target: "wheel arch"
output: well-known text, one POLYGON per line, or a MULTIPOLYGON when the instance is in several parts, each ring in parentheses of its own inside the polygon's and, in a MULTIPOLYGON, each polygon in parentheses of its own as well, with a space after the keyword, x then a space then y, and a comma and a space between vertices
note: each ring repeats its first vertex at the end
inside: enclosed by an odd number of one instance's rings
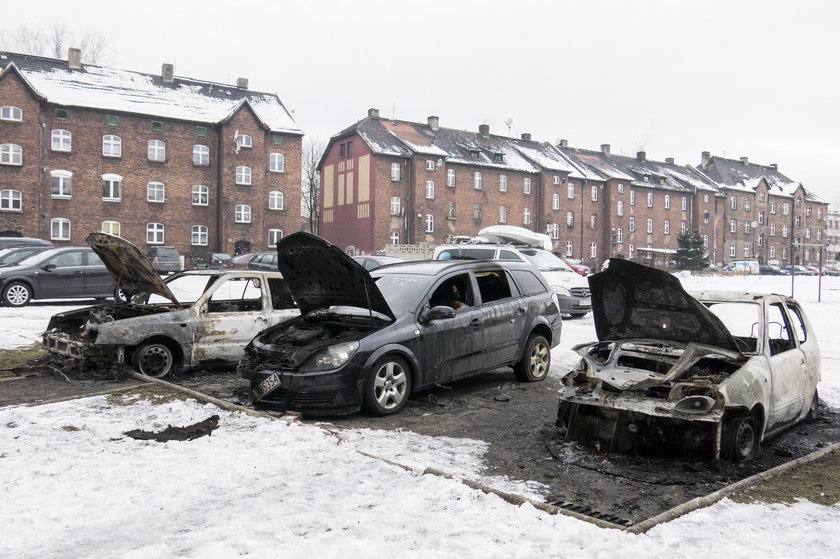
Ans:
POLYGON ((171 337, 161 334, 148 336, 132 346, 131 351, 132 358, 137 349, 147 344, 160 343, 166 345, 173 353, 173 357, 176 361, 175 368, 183 367, 185 357, 183 349, 179 343, 171 337))
POLYGON ((387 344, 372 352, 364 364, 358 380, 360 387, 364 385, 369 370, 378 360, 387 355, 396 355, 404 359, 408 367, 408 372, 411 376, 411 392, 416 391, 418 378, 420 369, 420 364, 419 360, 414 353, 404 346, 400 344, 387 344))

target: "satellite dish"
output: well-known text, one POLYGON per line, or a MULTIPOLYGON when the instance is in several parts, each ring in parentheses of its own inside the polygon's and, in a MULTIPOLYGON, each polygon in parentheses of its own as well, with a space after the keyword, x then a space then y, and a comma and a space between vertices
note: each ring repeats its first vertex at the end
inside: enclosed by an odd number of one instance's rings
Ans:
POLYGON ((750 225, 751 225, 751 228, 757 228, 758 226, 758 222, 754 220, 753 220, 750 225))

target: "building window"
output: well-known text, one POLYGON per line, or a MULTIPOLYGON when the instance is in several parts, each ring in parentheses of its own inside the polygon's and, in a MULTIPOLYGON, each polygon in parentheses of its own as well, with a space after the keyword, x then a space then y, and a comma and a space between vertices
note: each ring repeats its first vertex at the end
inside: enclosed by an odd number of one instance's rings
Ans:
POLYGON ((51 220, 51 240, 70 240, 71 236, 71 223, 69 219, 63 218, 55 218, 51 220))
POLYGON ((531 222, 531 212, 530 208, 524 208, 523 211, 523 224, 530 224, 531 222))
POLYGON ((568 256, 572 256, 573 254, 573 250, 574 246, 573 241, 567 241, 566 244, 566 255, 568 256))
POLYGON ((635 230, 635 218, 631 216, 629 219, 629 230, 630 232, 634 232, 635 230))
POLYGON ((818 220, 822 220, 823 219, 822 212, 822 208, 817 208, 817 218, 818 220))
POLYGON ((193 146, 192 159, 193 165, 209 165, 209 158, 210 156, 209 147, 205 145, 197 144, 193 146))
POLYGON ((272 172, 285 172, 285 158, 284 154, 275 152, 270 154, 269 165, 269 170, 272 172))
POLYGON ((55 111, 55 118, 58 120, 67 120, 69 116, 67 109, 57 108, 55 111))
POLYGON ((558 175, 554 175, 553 178, 553 183, 554 185, 558 185, 561 184, 561 177, 558 175))
POLYGON ((559 210, 560 208, 560 194, 555 192, 552 196, 552 209, 555 210, 559 210))
POLYGON ((448 169, 447 172, 447 186, 450 187, 455 187, 455 170, 453 169, 448 169))
POLYGON ((595 258, 597 258, 597 243, 595 242, 591 242, 590 249, 590 257, 594 259, 595 258))
POLYGON ((274 247, 279 240, 283 238, 284 234, 283 235, 283 230, 279 229, 268 229, 268 247, 274 247))
POLYGON ((757 245, 760 247, 764 246, 764 234, 759 234, 757 240, 757 245))
POLYGON ((352 141, 348 141, 346 144, 346 157, 350 158, 351 156, 352 158, 352 141))
POLYGON ((681 222, 680 231, 681 234, 684 236, 687 230, 687 225, 685 221, 681 222))
POLYGON ((102 197, 104 200, 115 201, 121 200, 122 186, 122 176, 111 174, 102 175, 103 186, 102 197))
POLYGON ((163 183, 159 182, 148 182, 147 185, 147 201, 152 202, 159 203, 163 203, 165 200, 165 187, 163 183))
POLYGON ((772 214, 776 214, 777 212, 777 205, 776 201, 771 201, 770 204, 770 213, 772 214))
POLYGON ((428 213, 425 217, 425 232, 428 233, 434 233, 434 215, 428 213))
POLYGON ((523 190, 524 194, 530 194, 531 192, 531 179, 529 178, 524 178, 523 183, 523 190))
POLYGON ((747 244, 745 244, 743 248, 743 253, 745 258, 749 258, 750 256, 750 246, 747 244))
POLYGON ((652 234, 653 232, 653 220, 651 219, 647 219, 647 225, 646 230, 648 234, 652 234))
POLYGON ((201 137, 206 137, 208 132, 208 130, 206 126, 196 126, 196 136, 201 137))
POLYGON ((435 164, 434 160, 426 160, 426 170, 430 171, 434 171, 436 167, 435 164))
POLYGON ((744 210, 746 211, 750 211, 751 209, 751 201, 749 197, 745 197, 744 200, 744 210))
MULTIPOLYGON (((246 134, 240 134, 236 136, 236 142, 237 150, 243 148, 253 148, 253 141, 251 136, 246 134)), ((343 149, 343 143, 342 146, 343 149)))
POLYGON ((209 204, 209 188, 204 185, 194 185, 192 188, 192 205, 198 205, 205 206, 209 204))
POLYGON ((566 215, 566 221, 567 227, 573 227, 574 225, 574 212, 568 211, 566 215))
POLYGON ((163 131, 163 122, 159 121, 152 120, 151 122, 150 120, 150 129, 153 131, 159 132, 163 131))
POLYGON ((776 236, 776 224, 774 223, 770 223, 770 236, 776 236))
POLYGON ((64 170, 55 170, 50 172, 51 176, 51 196, 55 198, 70 198, 72 195, 72 173, 64 170))
POLYGON ((269 210, 284 210, 284 193, 280 191, 269 191, 269 210))
POLYGON ((481 204, 475 204, 473 210, 473 220, 476 222, 480 222, 482 218, 482 208, 481 204))
POLYGON ((101 224, 101 232, 115 236, 119 237, 121 233, 121 226, 119 222, 115 221, 103 221, 101 224))
POLYGON ((663 231, 665 235, 670 235, 670 222, 669 220, 665 220, 664 223, 663 231))
POLYGON ((119 117, 115 115, 106 115, 106 125, 111 126, 118 126, 119 124, 119 117))
POLYGON ((783 215, 789 215, 789 204, 787 203, 783 203, 783 215))
POLYGON ((149 161, 165 161, 166 157, 165 142, 162 140, 149 140, 147 143, 147 153, 149 161))
POLYGON ((597 215, 591 215, 590 224, 590 228, 594 230, 595 229, 597 229, 597 215))
POLYGON ((635 256, 635 245, 631 243, 628 247, 628 255, 629 259, 633 259, 635 256))
POLYGON ((616 230, 616 234, 615 238, 616 244, 623 244, 623 229, 619 228, 617 229, 616 230))
POLYGON ((0 190, 0 211, 22 211, 22 195, 21 191, 10 189, 0 190))
POLYGON ((252 185, 252 172, 250 167, 246 166, 237 166, 235 170, 235 183, 238 185, 252 185))
POLYGON ((507 190, 507 176, 505 175, 500 175, 499 178, 499 191, 502 192, 506 192, 507 190))
POLYGON ((251 207, 248 205, 235 205, 235 223, 251 223, 251 207))
POLYGON ((389 238, 390 244, 395 245, 399 244, 400 242, 400 235, 399 231, 392 231, 390 234, 389 238))
POLYGON ((683 196, 685 197, 682 197, 681 205, 681 209, 682 211, 686 211, 687 209, 687 197, 683 196))
POLYGON ((758 222, 759 224, 763 224, 764 222, 764 218, 765 216, 764 211, 759 211, 758 214, 758 222))
POLYGON ((769 254, 770 258, 775 258, 776 254, 775 247, 774 245, 770 245, 769 248, 769 254))
POLYGON ((507 206, 499 206, 499 223, 503 223, 501 224, 507 223, 507 206))
POLYGON ((670 209, 671 205, 671 198, 669 194, 666 194, 664 198, 664 205, 665 209, 670 209))
POLYGON ((736 247, 735 243, 731 243, 729 249, 729 256, 731 257, 735 257, 736 255, 736 247))
POLYGON ((822 241, 822 229, 818 229, 816 230, 817 236, 816 234, 817 240, 818 241, 822 241))
POLYGON ((477 189, 482 189, 482 176, 481 172, 477 171, 475 172, 474 173, 474 188, 477 189))
POLYGON ((455 219, 456 217, 456 208, 455 203, 454 201, 450 201, 448 202, 447 203, 447 218, 450 219, 455 219))
POLYGON ((22 121, 22 112, 21 108, 14 106, 2 106, 0 109, 0 120, 22 121))
POLYGON ((594 184, 591 188, 591 201, 594 201, 593 202, 598 200, 598 186, 594 184))
POLYGON ((276 135, 272 135, 272 139, 273 145, 277 146, 281 146, 284 144, 284 140, 283 136, 274 134, 276 135))
POLYGON ((737 231, 737 222, 735 219, 731 219, 730 222, 730 233, 736 233, 737 231))
POLYGON ((788 227, 787 225, 783 225, 782 228, 782 236, 783 238, 787 238, 788 236, 788 227))
POLYGON ((70 131, 62 129, 54 129, 51 134, 51 147, 52 151, 63 152, 70 152, 72 144, 72 135, 70 131))
POLYGON ((648 194, 647 192, 647 207, 651 208, 652 206, 653 208, 653 201, 654 197, 653 193, 649 192, 648 194))
POLYGON ((435 188, 434 181, 428 180, 425 183, 425 199, 434 199, 435 195, 435 188))
POLYGON ((397 196, 392 196, 390 200, 390 215, 395 216, 399 216, 401 213, 401 199, 397 196))
POLYGON ((208 230, 206 226, 200 225, 192 226, 191 233, 191 244, 195 246, 206 246, 208 243, 208 230))
POLYGON ((617 201, 616 211, 616 215, 619 216, 623 216, 624 214, 624 203, 621 199, 617 201))
POLYGON ((810 239, 811 237, 811 229, 810 227, 806 227, 805 232, 805 237, 806 239, 810 239))
POLYGON ((573 183, 568 183, 567 186, 567 198, 570 199, 574 199, 574 195, 575 191, 573 183))
POLYGON ((163 224, 159 223, 148 223, 147 226, 147 244, 163 244, 165 237, 164 233, 165 229, 163 224))
POLYGON ((559 230, 560 232, 559 224, 555 223, 548 223, 547 228, 546 234, 547 234, 554 240, 559 239, 559 230))
POLYGON ((339 155, 340 159, 344 159, 346 156, 346 150, 345 145, 346 144, 342 143, 339 146, 339 155))
POLYGON ((801 227, 801 216, 797 215, 796 217, 795 215, 795 227, 797 227, 797 228, 801 227))
POLYGON ((397 182, 400 181, 400 163, 391 163, 391 171, 390 175, 391 181, 397 182))
POLYGON ((121 157, 121 137, 114 135, 103 135, 102 150, 102 155, 108 157, 121 157))
POLYGON ((703 235, 703 244, 704 248, 708 248, 708 235, 703 235))
POLYGON ((737 198, 735 195, 731 195, 733 196, 730 196, 730 208, 734 210, 735 209, 737 209, 737 198))
POLYGON ((14 165, 18 166, 22 165, 22 149, 20 145, 9 143, 0 144, 0 164, 7 165, 14 165))
POLYGON ((749 234, 751 231, 750 221, 745 221, 744 224, 744 232, 745 234, 749 234))

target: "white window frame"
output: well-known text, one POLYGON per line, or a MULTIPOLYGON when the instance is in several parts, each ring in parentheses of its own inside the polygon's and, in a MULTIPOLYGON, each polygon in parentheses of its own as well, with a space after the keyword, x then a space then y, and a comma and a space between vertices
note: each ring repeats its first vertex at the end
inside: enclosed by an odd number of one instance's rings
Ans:
POLYGON ((787 238, 788 236, 788 227, 787 225, 783 225, 782 228, 782 238, 787 238))
POLYGON ((245 134, 238 134, 235 139, 237 148, 239 149, 244 148, 253 148, 253 139, 251 135, 245 134))
POLYGON ((65 170, 50 170, 51 179, 50 192, 52 198, 68 199, 72 197, 72 172, 65 170), (56 179, 58 182, 58 193, 55 193, 53 189, 56 179))
POLYGON ((22 191, 11 189, 4 189, 0 191, 0 211, 9 212, 22 212, 22 191))
POLYGON ((482 189, 482 173, 479 171, 475 171, 474 174, 474 189, 478 190, 482 189))
POLYGON ((191 229, 191 245, 196 246, 208 246, 208 230, 207 226, 201 225, 194 225, 191 229))
POLYGON ((121 224, 117 221, 108 220, 101 222, 101 226, 100 231, 104 233, 119 237, 121 236, 121 224))
POLYGON ((527 177, 523 179, 523 193, 526 194, 530 194, 531 192, 531 179, 527 177))
POLYGON ((251 206, 246 204, 239 204, 235 206, 235 223, 251 223, 251 206))
POLYGON ((566 216, 566 226, 569 227, 574 227, 574 212, 570 211, 567 211, 566 216))
POLYGON ((1 107, 0 108, 0 120, 13 121, 19 122, 23 120, 22 113, 22 109, 16 106, 6 105, 1 107))
POLYGON ((687 211, 687 197, 683 196, 682 198, 681 205, 681 210, 683 211, 687 211))
POLYGON ((50 240, 71 240, 71 221, 66 218, 52 218, 50 224, 50 240))
POLYGON ((594 259, 595 258, 597 258, 597 243, 593 241, 590 245, 590 257, 594 259))
POLYGON ((664 201, 664 205, 665 209, 670 209, 671 205, 671 198, 669 194, 665 194, 664 201))
POLYGON ((193 147, 192 157, 192 161, 194 165, 203 166, 209 165, 210 159, 210 151, 209 146, 201 144, 194 144, 193 147))
POLYGON ((636 193, 635 191, 631 189, 630 192, 630 204, 631 206, 635 205, 636 201, 636 193))
POLYGON ((205 185, 194 185, 191 190, 191 199, 192 205, 197 206, 205 206, 209 205, 209 188, 205 185))
POLYGON ((249 186, 252 185, 252 171, 251 167, 243 165, 235 167, 235 184, 240 185, 245 185, 249 186))
POLYGON ((731 196, 730 197, 730 209, 734 209, 733 210, 737 209, 737 196, 733 195, 731 196))
POLYGON ((401 179, 401 167, 400 163, 396 162, 391 162, 391 169, 390 178, 392 182, 399 182, 401 179))
POLYGON ((507 206, 501 205, 499 207, 499 223, 503 223, 501 224, 507 223, 507 210, 508 212, 507 206))
POLYGON ((63 129, 53 129, 51 132, 51 151, 58 152, 72 152, 72 134, 69 130, 63 129))
POLYGON ((22 166, 22 149, 20 145, 12 143, 4 143, 0 145, 0 164, 5 165, 22 166))
POLYGON ((663 233, 666 235, 670 235, 670 221, 668 220, 664 220, 663 227, 663 233))
POLYGON ((624 204, 623 200, 619 200, 617 201, 616 210, 616 215, 619 216, 623 216, 624 214, 624 204))
POLYGON ((447 218, 451 219, 455 219, 456 217, 456 205, 455 201, 448 201, 447 204, 447 218))
POLYGON ((281 153, 277 152, 272 152, 269 156, 269 172, 281 173, 285 172, 285 155, 281 153))
POLYGON ((652 208, 653 206, 654 200, 654 196, 652 192, 648 192, 647 195, 647 207, 652 208))
POLYGON ((398 231, 392 231, 389 236, 389 240, 390 244, 395 245, 396 245, 400 244, 400 232, 398 231))
POLYGON ((737 231, 737 220, 735 219, 731 219, 730 222, 730 233, 736 233, 737 231))
POLYGON ((523 211, 523 224, 530 224, 531 222, 531 209, 529 208, 524 208, 523 211))
POLYGON ((736 245, 735 243, 731 243, 729 249, 729 256, 731 257, 735 257, 737 253, 736 250, 736 245))
POLYGON ((561 179, 559 175, 553 175, 553 183, 554 185, 558 185, 561 184, 561 179))
POLYGON ((746 211, 750 211, 751 209, 751 201, 750 197, 744 197, 744 210, 746 211))
POLYGON ((425 233, 434 233, 434 214, 426 214, 424 222, 425 224, 425 233))
POLYGON ((284 234, 282 229, 268 229, 268 247, 274 247, 279 240, 283 238, 284 234))
POLYGON ((646 231, 649 235, 653 233, 653 219, 648 218, 646 224, 646 231))
POLYGON ((598 186, 596 185, 592 185, 591 188, 591 201, 596 202, 598 201, 598 186))
POLYGON ((590 219, 590 229, 594 230, 597 229, 597 224, 598 222, 597 215, 593 214, 590 219))
POLYGON ((101 176, 103 183, 103 194, 102 199, 108 201, 121 201, 122 197, 122 185, 123 177, 119 175, 109 173, 101 176), (108 196, 106 196, 105 188, 106 184, 104 183, 108 183, 108 196), (114 196, 116 190, 117 196, 114 196))
POLYGON ((147 244, 160 245, 164 244, 165 240, 165 226, 160 223, 147 223, 146 232, 147 237, 146 242, 147 244))
POLYGON ((555 210, 560 210, 560 204, 561 206, 560 198, 560 194, 558 193, 553 193, 552 196, 552 209, 555 210))
POLYGON ((425 180, 425 198, 430 200, 435 198, 435 185, 433 180, 425 180))
POLYGON ((165 194, 165 187, 164 183, 157 181, 151 181, 147 183, 147 201, 154 203, 163 203, 166 201, 165 194))
POLYGON ((166 142, 158 139, 152 139, 147 141, 147 157, 149 161, 164 162, 166 159, 166 142))
POLYGON ((268 198, 268 206, 269 210, 285 210, 285 196, 284 192, 280 191, 270 191, 268 198))
POLYGON ((390 215, 395 216, 399 216, 401 213, 401 200, 399 196, 392 196, 390 199, 390 215))
POLYGON ((427 159, 425 163, 425 167, 427 171, 434 171, 436 168, 434 160, 428 159, 427 159))
POLYGON ((500 175, 499 178, 499 191, 502 192, 506 192, 507 190, 507 176, 505 175, 500 175))
POLYGON ((771 223, 769 224, 770 236, 776 236, 776 225, 775 223, 771 223))
POLYGON ((455 183, 456 179, 455 169, 448 169, 447 172, 447 186, 450 187, 455 187, 455 183))
POLYGON ((574 199, 575 190, 574 185, 574 183, 568 183, 567 186, 567 198, 570 199, 574 199))
POLYGON ((616 235, 615 240, 616 238, 616 244, 623 244, 623 229, 621 228, 617 228, 616 231, 616 235))
POLYGON ((117 158, 121 157, 121 137, 116 135, 108 134, 102 136, 102 155, 106 157, 112 157, 117 158))
POLYGON ((632 260, 635 256, 635 245, 633 244, 629 244, 628 247, 628 258, 632 260))
POLYGON ((629 217, 629 230, 630 232, 634 232, 635 230, 635 217, 631 217, 633 216, 629 217))
POLYGON ((569 239, 566 243, 566 255, 568 256, 572 256, 573 254, 574 242, 570 240, 569 239))
POLYGON ((776 249, 775 245, 770 245, 769 248, 769 257, 771 258, 775 258, 776 252, 775 247, 776 249))

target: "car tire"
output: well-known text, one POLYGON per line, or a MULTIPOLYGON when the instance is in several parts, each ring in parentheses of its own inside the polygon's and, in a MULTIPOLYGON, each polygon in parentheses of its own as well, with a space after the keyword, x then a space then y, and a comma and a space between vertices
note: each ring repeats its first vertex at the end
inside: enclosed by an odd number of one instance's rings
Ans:
POLYGON ((574 318, 579 318, 583 317, 588 313, 570 313, 570 316, 574 318))
POLYGON ((175 356, 172 350, 168 345, 158 342, 140 345, 133 353, 132 361, 134 370, 139 373, 156 378, 162 378, 174 370, 175 366, 175 356))
POLYGON ((377 361, 370 370, 364 386, 364 401, 366 409, 371 414, 381 416, 390 415, 398 412, 407 404, 411 391, 411 376, 405 360, 397 356, 385 356, 377 361))
POLYGON ((28 285, 22 282, 11 282, 4 290, 2 296, 3 303, 7 306, 14 307, 22 307, 28 304, 32 297, 32 290, 28 285))
POLYGON ((525 382, 534 382, 544 380, 547 376, 551 360, 550 347, 548 341, 541 335, 532 334, 528 339, 522 357, 513 367, 516 378, 520 381, 525 382))
POLYGON ((758 440, 759 436, 756 418, 750 415, 740 415, 735 417, 730 421, 727 429, 726 446, 726 455, 733 463, 743 463, 748 461, 754 457, 758 448, 758 440))
POLYGON ((812 422, 817 420, 818 414, 819 402, 818 391, 815 389, 806 417, 806 421, 812 422))
POLYGON ((120 304, 124 304, 129 300, 130 296, 125 290, 118 288, 120 287, 115 287, 113 293, 113 298, 116 303, 120 304))

